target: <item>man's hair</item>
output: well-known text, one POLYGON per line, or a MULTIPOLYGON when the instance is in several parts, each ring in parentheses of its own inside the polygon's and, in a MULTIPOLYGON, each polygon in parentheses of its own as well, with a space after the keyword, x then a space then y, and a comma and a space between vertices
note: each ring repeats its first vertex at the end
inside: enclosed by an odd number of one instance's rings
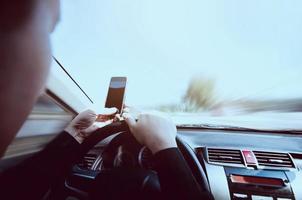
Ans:
POLYGON ((32 13, 32 12, 35 8, 37 0, 9 0, 7 1, 2 1, 0 7, 0 27, 1 27, 0 31, 3 32, 8 32, 13 31, 19 27, 25 24, 27 20, 31 17, 32 13))

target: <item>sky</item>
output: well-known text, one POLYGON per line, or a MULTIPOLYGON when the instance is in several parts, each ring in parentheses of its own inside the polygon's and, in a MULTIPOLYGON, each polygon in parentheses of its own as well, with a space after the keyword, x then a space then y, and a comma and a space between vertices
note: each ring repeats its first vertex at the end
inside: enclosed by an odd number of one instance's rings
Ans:
POLYGON ((253 99, 275 99, 302 98, 302 0, 256 0, 250 1, 228 0, 117 0, 63 0, 61 7, 61 20, 52 36, 52 44, 54 54, 100 108, 104 105, 111 76, 127 76, 128 80, 126 104, 130 105, 145 106, 180 103, 190 80, 196 75, 215 80, 215 93, 218 100, 253 99))

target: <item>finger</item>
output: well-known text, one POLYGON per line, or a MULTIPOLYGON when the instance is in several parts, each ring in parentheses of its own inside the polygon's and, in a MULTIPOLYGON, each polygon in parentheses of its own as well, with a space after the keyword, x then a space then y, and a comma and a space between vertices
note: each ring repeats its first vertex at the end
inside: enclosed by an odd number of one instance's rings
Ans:
POLYGON ((90 134, 98 129, 99 129, 99 127, 95 125, 93 125, 91 126, 86 129, 82 131, 85 135, 90 134))
POLYGON ((117 113, 118 111, 118 109, 114 107, 110 108, 105 108, 101 111, 99 115, 113 115, 117 113))
POLYGON ((137 120, 142 121, 146 116, 146 114, 144 113, 139 113, 141 114, 137 115, 136 119, 137 117, 137 120))
POLYGON ((94 110, 90 109, 88 109, 80 113, 80 115, 87 116, 96 116, 97 115, 94 110))
POLYGON ((73 120, 74 122, 81 123, 89 123, 91 121, 95 121, 95 120, 97 116, 93 110, 88 110, 90 109, 86 110, 78 114, 73 120))
POLYGON ((130 108, 129 107, 125 107, 123 110, 123 113, 129 113, 130 112, 130 108))
POLYGON ((112 123, 113 121, 113 119, 108 120, 103 122, 95 122, 97 123, 93 124, 99 128, 101 128, 112 123))
POLYGON ((132 117, 136 119, 137 119, 140 114, 142 114, 142 111, 133 107, 126 107, 123 111, 123 113, 126 113, 131 114, 132 117))
POLYGON ((113 119, 115 115, 118 111, 118 109, 116 108, 105 108, 102 113, 103 114, 99 114, 97 117, 96 121, 98 122, 102 122, 113 119))
POLYGON ((120 114, 116 114, 113 120, 115 122, 122 121, 123 119, 123 118, 120 114))
POLYGON ((125 120, 129 127, 133 127, 132 128, 136 126, 136 121, 134 117, 127 113, 126 113, 122 116, 126 119, 125 120))
POLYGON ((114 118, 114 115, 98 115, 97 119, 95 120, 98 122, 105 122, 114 118))
POLYGON ((96 112, 90 109, 89 109, 85 111, 80 113, 78 116, 79 122, 85 124, 93 123, 97 118, 97 114, 95 113, 96 112))

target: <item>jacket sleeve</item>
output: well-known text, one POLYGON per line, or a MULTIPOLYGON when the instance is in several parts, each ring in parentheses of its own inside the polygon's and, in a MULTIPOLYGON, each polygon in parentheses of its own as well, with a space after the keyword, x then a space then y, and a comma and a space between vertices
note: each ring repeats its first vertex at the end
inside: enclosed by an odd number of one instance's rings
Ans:
POLYGON ((80 149, 80 144, 71 136, 67 132, 63 132, 57 136, 54 140, 47 145, 45 149, 31 157, 15 167, 7 170, 0 174, 0 193, 1 199, 29 199, 33 200, 37 199, 41 199, 45 194, 53 183, 59 178, 66 174, 74 162, 76 162, 78 153, 80 149))
POLYGON ((202 190, 200 186, 197 182, 190 169, 178 148, 172 148, 164 150, 159 152, 154 155, 155 168, 158 174, 162 192, 165 198, 163 199, 184 200, 207 200, 212 199, 211 194, 202 190))

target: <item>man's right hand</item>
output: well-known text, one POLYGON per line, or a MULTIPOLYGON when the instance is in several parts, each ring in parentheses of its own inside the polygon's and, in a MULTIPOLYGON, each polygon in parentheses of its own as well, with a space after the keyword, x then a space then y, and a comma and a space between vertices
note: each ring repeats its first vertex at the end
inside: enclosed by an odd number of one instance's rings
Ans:
POLYGON ((134 136, 141 144, 146 146, 151 150, 153 154, 165 149, 177 147, 176 140, 176 127, 174 123, 170 120, 164 117, 158 115, 152 114, 142 114, 138 115, 137 121, 131 114, 124 113, 123 117, 124 117, 131 131, 134 136))

